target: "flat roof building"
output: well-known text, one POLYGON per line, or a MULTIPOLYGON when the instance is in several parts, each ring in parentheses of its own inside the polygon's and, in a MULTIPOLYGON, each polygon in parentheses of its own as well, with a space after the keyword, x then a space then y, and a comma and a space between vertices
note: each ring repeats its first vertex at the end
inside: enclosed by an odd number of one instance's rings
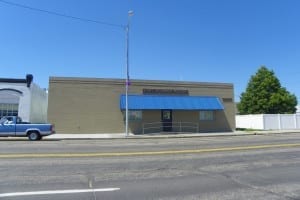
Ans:
MULTIPOLYGON (((131 80, 130 82, 128 100, 129 118, 129 132, 136 134, 141 134, 167 132, 202 132, 225 131, 231 131, 235 129, 235 107, 233 99, 233 84, 223 83, 214 83, 171 81, 131 80)), ((117 79, 85 78, 59 77, 50 77, 49 86, 48 118, 49 122, 55 123, 57 133, 125 133, 125 79, 117 79)))
POLYGON ((36 123, 43 123, 47 122, 47 117, 48 95, 46 90, 39 87, 37 84, 33 83, 33 75, 29 74, 24 79, 8 78, 0 78, 0 118, 4 116, 19 116, 25 121, 36 123))

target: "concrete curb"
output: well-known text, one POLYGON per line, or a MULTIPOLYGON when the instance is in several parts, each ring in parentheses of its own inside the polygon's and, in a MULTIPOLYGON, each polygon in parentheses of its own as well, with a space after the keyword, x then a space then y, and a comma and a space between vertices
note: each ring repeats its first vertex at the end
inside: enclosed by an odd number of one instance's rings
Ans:
MULTIPOLYGON (((215 137, 238 136, 245 136, 256 135, 291 134, 300 133, 300 129, 299 131, 295 130, 286 130, 284 131, 241 131, 229 132, 215 133, 217 132, 211 133, 204 133, 182 134, 157 134, 137 135, 130 134, 126 138, 124 133, 106 134, 94 133, 96 134, 71 134, 73 133, 65 134, 61 134, 59 133, 52 135, 44 137, 43 140, 48 141, 71 140, 103 140, 126 139, 160 139, 183 138, 192 138, 211 137, 215 137)), ((21 141, 28 140, 27 137, 0 137, 0 141, 21 141)))
POLYGON ((295 133, 293 134, 298 133, 300 133, 300 130, 296 131, 298 130, 288 130, 284 131, 253 131, 253 134, 256 135, 262 135, 277 134, 290 134, 295 133))

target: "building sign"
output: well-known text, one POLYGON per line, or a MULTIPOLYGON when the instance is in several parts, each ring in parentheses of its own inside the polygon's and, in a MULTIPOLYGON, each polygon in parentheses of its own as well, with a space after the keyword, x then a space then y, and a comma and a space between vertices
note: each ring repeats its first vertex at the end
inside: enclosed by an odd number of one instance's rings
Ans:
POLYGON ((170 89, 143 89, 143 94, 146 95, 154 95, 152 94, 159 95, 189 95, 189 91, 187 90, 170 89))
POLYGON ((222 98, 222 99, 224 103, 227 102, 233 102, 233 99, 231 98, 222 98))

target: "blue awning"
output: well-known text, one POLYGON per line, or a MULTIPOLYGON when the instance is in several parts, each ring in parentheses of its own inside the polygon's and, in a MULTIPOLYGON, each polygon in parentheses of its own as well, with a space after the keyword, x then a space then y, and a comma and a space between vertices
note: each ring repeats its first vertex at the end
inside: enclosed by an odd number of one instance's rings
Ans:
MULTIPOLYGON (((151 95, 128 95, 128 110, 159 110, 163 109, 178 110, 225 110, 219 98, 215 96, 173 96, 151 95)), ((120 100, 120 109, 122 110, 126 109, 125 95, 121 95, 120 100)))

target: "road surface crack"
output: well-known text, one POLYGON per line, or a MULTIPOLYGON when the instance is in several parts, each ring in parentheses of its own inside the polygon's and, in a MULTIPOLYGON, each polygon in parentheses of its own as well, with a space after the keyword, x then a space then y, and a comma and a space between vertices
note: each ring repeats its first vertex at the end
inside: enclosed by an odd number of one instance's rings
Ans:
POLYGON ((284 194, 278 193, 275 192, 265 188, 252 185, 248 183, 243 182, 239 180, 228 174, 224 173, 217 173, 220 175, 226 178, 239 185, 250 188, 251 189, 259 191, 265 193, 277 196, 281 198, 284 198, 288 200, 299 200, 299 198, 292 197, 284 194))

